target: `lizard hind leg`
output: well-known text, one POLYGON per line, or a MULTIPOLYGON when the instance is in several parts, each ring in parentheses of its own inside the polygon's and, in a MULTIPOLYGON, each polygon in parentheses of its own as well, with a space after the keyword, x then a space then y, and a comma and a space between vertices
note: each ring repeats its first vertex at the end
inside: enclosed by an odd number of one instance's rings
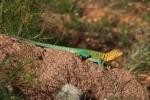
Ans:
POLYGON ((84 58, 89 58, 90 57, 90 53, 89 55, 86 51, 80 51, 76 52, 76 54, 83 57, 84 58))

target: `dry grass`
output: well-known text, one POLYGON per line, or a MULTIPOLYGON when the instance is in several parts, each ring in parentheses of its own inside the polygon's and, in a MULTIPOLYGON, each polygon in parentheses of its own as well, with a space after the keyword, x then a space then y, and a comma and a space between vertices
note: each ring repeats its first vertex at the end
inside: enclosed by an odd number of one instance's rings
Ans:
POLYGON ((131 49, 128 53, 128 55, 126 59, 125 57, 126 62, 125 62, 128 70, 132 72, 137 74, 138 73, 146 73, 150 72, 150 41, 144 41, 142 42, 137 44, 132 47, 131 49))

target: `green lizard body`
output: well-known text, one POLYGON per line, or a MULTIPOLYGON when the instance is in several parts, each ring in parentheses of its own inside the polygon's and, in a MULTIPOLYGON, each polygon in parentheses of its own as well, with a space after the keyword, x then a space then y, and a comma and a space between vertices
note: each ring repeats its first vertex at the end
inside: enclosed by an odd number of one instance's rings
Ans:
POLYGON ((39 42, 33 41, 28 39, 20 38, 21 39, 31 43, 35 45, 41 46, 43 47, 56 49, 65 51, 73 53, 76 53, 78 55, 84 57, 82 58, 87 58, 91 61, 93 62, 97 62, 99 64, 103 64, 103 63, 114 59, 122 55, 123 54, 120 50, 116 49, 113 50, 107 53, 104 53, 96 51, 84 49, 76 48, 67 47, 55 45, 47 44, 39 42))

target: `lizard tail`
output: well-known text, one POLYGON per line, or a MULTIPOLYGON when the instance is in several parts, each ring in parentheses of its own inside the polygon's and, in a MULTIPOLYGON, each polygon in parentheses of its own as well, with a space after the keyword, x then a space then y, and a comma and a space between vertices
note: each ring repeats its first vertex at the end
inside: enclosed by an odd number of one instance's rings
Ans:
POLYGON ((20 39, 31 43, 38 46, 49 48, 61 50, 70 52, 75 53, 76 49, 74 48, 66 47, 60 46, 49 44, 44 43, 40 42, 37 42, 32 40, 21 38, 20 39))

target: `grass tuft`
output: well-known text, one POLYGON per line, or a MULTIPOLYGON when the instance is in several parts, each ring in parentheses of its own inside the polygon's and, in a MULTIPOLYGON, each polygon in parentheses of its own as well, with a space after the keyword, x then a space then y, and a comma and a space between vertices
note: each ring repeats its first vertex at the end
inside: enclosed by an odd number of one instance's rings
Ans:
POLYGON ((14 88, 17 87, 19 85, 25 86, 24 87, 26 90, 28 86, 33 86, 35 82, 34 81, 35 78, 37 78, 36 74, 32 72, 28 72, 25 67, 34 61, 35 61, 35 57, 27 56, 27 54, 23 54, 22 58, 17 56, 17 55, 13 54, 15 55, 11 55, 6 57, 5 58, 1 64, 0 62, 0 72, 1 70, 0 77, 0 100, 23 100, 23 93, 22 95, 21 91, 18 91, 14 88))
POLYGON ((38 25, 38 21, 37 16, 38 18, 38 12, 40 11, 38 7, 38 0, 30 0, 32 1, 24 0, 17 0, 11 1, 7 0, 3 0, 0 5, 1 10, 0 11, 0 33, 3 33, 9 35, 15 35, 29 37, 36 36, 34 35, 40 33, 41 30, 38 25))
POLYGON ((126 59, 125 65, 129 71, 132 71, 130 72, 137 74, 145 72, 144 73, 150 72, 150 41, 144 41, 139 43, 135 45, 134 45, 128 53, 128 55, 126 59))
POLYGON ((122 24, 120 28, 120 33, 118 34, 119 36, 119 40, 121 44, 121 46, 126 47, 127 47, 131 46, 132 42, 131 38, 132 40, 132 34, 130 33, 130 29, 128 25, 124 24, 122 24))

